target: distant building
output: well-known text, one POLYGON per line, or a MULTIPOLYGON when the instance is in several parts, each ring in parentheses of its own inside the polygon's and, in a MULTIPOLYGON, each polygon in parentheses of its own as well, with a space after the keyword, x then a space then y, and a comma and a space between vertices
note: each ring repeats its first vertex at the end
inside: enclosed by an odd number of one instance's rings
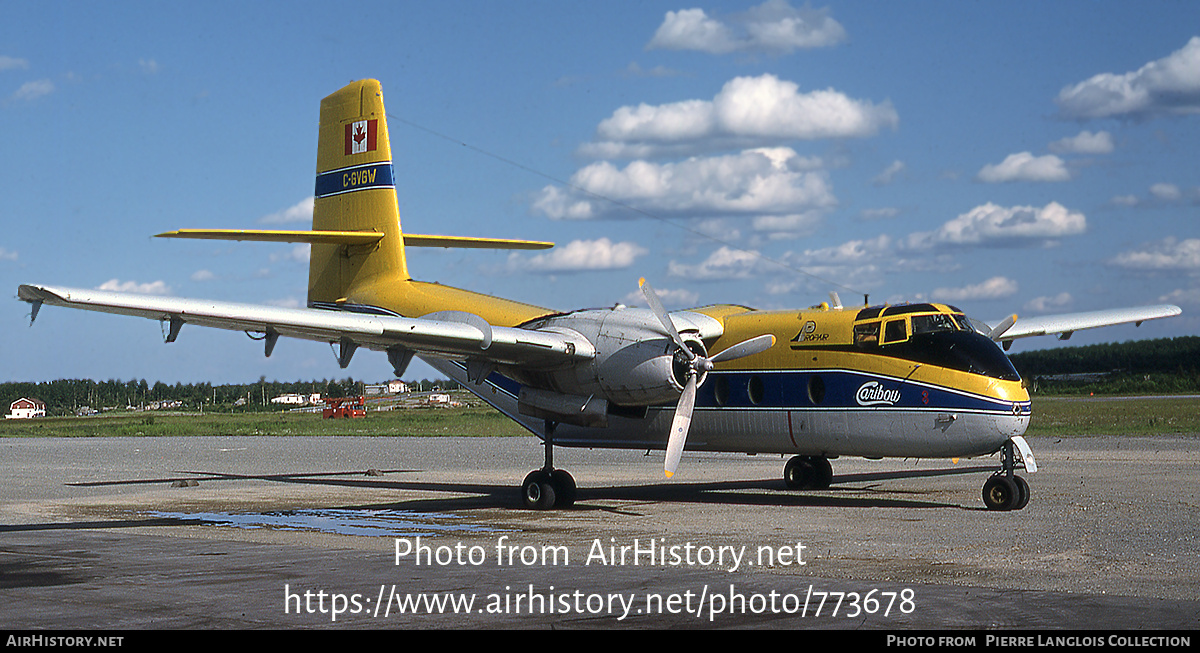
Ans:
POLYGON ((46 416, 46 407, 43 401, 30 398, 22 398, 11 403, 10 410, 10 414, 5 415, 6 419, 27 419, 46 416))
POLYGON ((402 394, 409 391, 408 385, 402 381, 398 380, 393 380, 385 383, 375 384, 366 384, 364 393, 368 396, 378 396, 402 394))
POLYGON ((308 398, 299 394, 284 394, 271 399, 271 403, 283 405, 297 405, 302 406, 308 403, 308 398))

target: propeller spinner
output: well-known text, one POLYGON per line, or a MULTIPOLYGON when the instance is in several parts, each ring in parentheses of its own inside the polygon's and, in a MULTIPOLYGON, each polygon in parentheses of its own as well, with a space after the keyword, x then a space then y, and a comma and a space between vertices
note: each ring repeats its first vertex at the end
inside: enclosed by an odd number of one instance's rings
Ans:
POLYGON ((673 340, 677 348, 676 354, 687 366, 687 378, 673 417, 666 453, 664 468, 665 475, 669 478, 674 475, 682 453, 690 427, 697 389, 701 378, 718 363, 738 359, 765 351, 775 344, 775 335, 767 334, 751 338, 710 357, 699 354, 687 345, 679 333, 652 287, 642 278, 638 282, 650 308, 664 328, 665 334, 673 340))

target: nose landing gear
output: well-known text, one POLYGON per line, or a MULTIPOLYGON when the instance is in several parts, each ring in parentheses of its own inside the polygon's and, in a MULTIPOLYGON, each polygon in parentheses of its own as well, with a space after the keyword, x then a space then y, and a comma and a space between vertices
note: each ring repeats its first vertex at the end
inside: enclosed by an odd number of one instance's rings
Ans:
POLYGON ((1033 460, 1032 453, 1024 439, 1018 436, 1005 442, 1001 449, 1001 470, 992 476, 985 482, 982 492, 983 501, 989 510, 1006 511, 1023 509, 1028 503, 1030 498, 1030 487, 1024 478, 1013 473, 1018 464, 1015 450, 1019 450, 1022 466, 1031 473, 1036 472, 1036 465, 1033 460))

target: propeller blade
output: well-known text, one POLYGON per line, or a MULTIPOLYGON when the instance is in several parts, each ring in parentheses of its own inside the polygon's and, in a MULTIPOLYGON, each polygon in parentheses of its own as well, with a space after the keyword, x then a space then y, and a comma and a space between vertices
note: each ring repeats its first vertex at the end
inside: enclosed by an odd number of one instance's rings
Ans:
POLYGON ((697 374, 691 374, 681 396, 673 418, 669 437, 664 466, 664 471, 667 478, 671 478, 674 474, 679 463, 690 426, 694 405, 697 387, 697 374))
POLYGON ((765 351, 774 345, 776 340, 775 336, 770 334, 765 334, 744 341, 720 352, 709 358, 710 362, 714 363, 738 359, 765 351))
POLYGON ((1017 314, 1012 314, 1006 319, 990 331, 991 332, 986 335, 994 341, 999 341, 1003 334, 1009 330, 1014 325, 1018 318, 1017 314))
POLYGON ((679 349, 687 354, 690 360, 694 360, 696 355, 684 342, 654 290, 644 278, 639 278, 639 285, 651 310, 663 325, 667 333, 673 340, 679 349))

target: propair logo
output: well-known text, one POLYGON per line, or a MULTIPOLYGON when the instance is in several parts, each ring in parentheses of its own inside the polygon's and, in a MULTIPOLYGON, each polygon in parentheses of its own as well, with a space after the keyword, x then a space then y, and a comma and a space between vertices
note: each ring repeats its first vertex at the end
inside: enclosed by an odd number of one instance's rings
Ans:
POLYGON ((879 406, 883 405, 894 406, 900 399, 901 394, 899 389, 890 389, 884 388, 882 384, 876 381, 870 381, 860 386, 856 393, 856 400, 859 405, 864 406, 879 406))

